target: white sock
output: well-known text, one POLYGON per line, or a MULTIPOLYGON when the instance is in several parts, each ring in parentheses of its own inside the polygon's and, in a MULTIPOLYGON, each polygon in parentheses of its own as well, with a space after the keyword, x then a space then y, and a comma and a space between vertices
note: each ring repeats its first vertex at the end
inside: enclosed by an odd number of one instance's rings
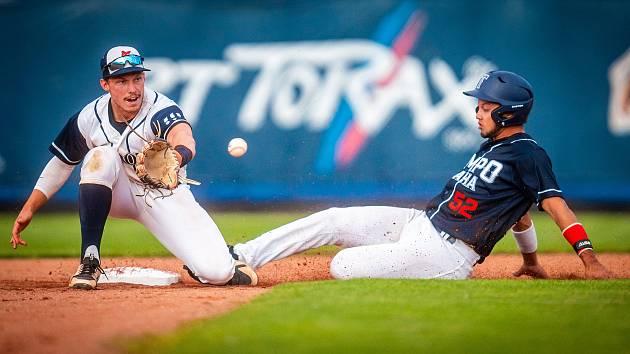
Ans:
POLYGON ((83 257, 83 258, 88 257, 91 255, 93 255, 95 259, 99 260, 99 264, 100 262, 100 258, 98 250, 96 246, 95 245, 91 245, 89 246, 88 246, 83 257))

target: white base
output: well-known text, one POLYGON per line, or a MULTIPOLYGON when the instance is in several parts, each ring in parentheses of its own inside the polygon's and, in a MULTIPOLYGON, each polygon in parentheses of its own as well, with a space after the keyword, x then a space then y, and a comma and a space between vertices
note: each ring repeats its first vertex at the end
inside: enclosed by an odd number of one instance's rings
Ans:
POLYGON ((136 267, 116 267, 104 269, 104 274, 99 279, 99 284, 126 283, 153 286, 167 286, 180 282, 180 277, 178 273, 148 268, 136 267))

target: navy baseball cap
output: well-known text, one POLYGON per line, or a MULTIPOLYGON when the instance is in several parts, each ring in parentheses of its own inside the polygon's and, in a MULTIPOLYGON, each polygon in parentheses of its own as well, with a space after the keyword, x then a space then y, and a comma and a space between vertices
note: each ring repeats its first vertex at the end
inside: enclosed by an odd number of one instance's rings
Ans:
POLYGON ((136 72, 151 71, 143 66, 144 59, 135 48, 128 46, 117 46, 108 50, 101 59, 100 64, 103 79, 136 72))

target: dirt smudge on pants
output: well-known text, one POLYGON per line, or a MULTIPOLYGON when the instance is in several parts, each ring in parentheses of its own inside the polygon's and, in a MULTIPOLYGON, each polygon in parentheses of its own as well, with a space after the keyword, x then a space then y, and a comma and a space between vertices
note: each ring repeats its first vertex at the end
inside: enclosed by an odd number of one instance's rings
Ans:
POLYGON ((100 169, 102 165, 102 152, 100 151, 96 151, 92 156, 88 162, 86 163, 85 168, 87 172, 94 172, 100 169))

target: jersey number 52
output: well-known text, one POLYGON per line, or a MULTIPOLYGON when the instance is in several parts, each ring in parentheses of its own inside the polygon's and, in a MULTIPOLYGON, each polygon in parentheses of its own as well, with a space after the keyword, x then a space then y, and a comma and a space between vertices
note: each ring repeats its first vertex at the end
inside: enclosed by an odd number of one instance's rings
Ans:
POLYGON ((450 209, 454 212, 463 216, 468 219, 472 218, 471 212, 476 210, 478 206, 478 202, 475 199, 468 197, 462 192, 456 191, 453 197, 453 199, 448 205, 450 209))

